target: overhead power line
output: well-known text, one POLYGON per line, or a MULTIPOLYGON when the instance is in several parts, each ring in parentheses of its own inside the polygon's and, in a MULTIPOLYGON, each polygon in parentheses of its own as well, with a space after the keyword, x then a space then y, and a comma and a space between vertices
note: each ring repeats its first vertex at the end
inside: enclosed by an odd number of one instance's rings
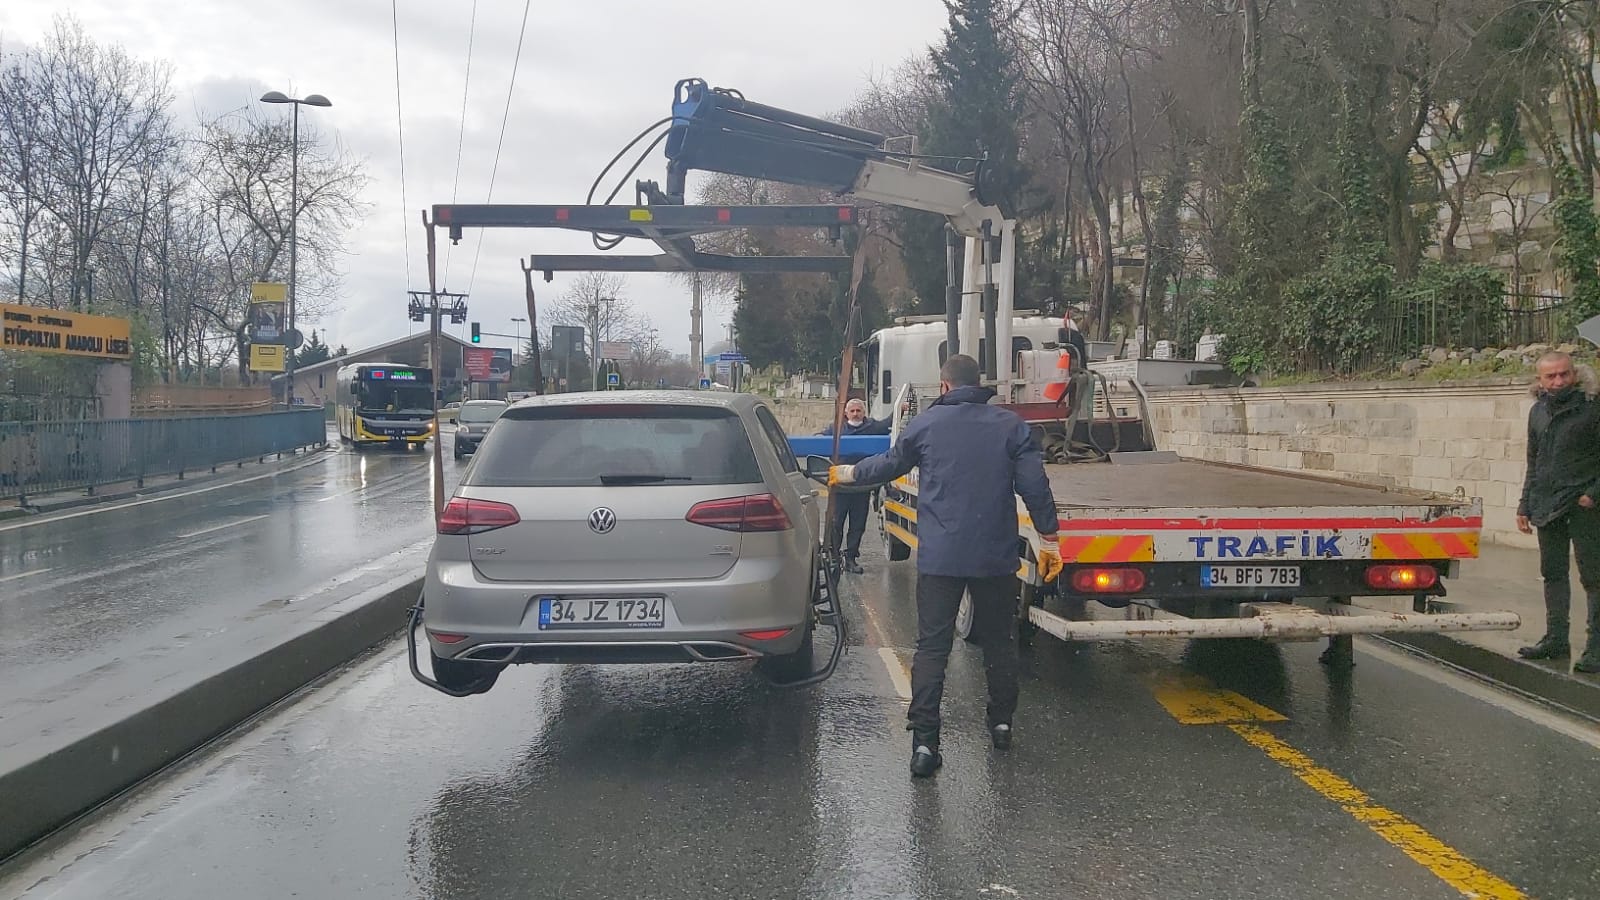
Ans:
MULTIPOLYGON (((485 203, 492 202, 493 191, 510 112, 529 12, 532 0, 526 0, 511 74, 509 81, 507 96, 499 138, 497 144, 485 203)), ((471 293, 483 240, 483 229, 479 229, 479 235, 469 280, 467 293, 471 293)))

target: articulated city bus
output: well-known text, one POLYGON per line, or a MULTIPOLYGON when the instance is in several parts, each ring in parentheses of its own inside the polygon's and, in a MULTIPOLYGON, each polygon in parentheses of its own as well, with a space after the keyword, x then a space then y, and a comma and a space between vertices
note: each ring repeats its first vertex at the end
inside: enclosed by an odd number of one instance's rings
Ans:
POLYGON ((358 448, 374 444, 393 446, 422 445, 436 433, 432 373, 431 369, 397 364, 371 363, 341 367, 336 376, 336 420, 341 441, 348 441, 358 448))

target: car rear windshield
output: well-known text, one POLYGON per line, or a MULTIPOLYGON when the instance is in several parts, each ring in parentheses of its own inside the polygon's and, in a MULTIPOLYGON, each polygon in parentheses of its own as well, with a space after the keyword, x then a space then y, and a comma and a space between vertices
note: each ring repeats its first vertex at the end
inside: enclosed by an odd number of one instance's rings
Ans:
POLYGON ((460 421, 470 423, 483 423, 495 421, 508 406, 504 404, 469 404, 460 407, 459 417, 460 421))
POLYGON ((501 416, 466 478, 469 484, 483 486, 570 486, 684 484, 749 484, 763 481, 751 444, 736 413, 717 407, 640 404, 596 404, 510 409, 501 416))

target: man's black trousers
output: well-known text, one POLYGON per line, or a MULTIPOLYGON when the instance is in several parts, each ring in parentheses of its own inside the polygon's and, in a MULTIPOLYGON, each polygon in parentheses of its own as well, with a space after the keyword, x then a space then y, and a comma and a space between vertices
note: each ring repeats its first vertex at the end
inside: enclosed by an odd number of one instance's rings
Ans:
POLYGON ((1568 635, 1571 598, 1569 561, 1574 550, 1582 585, 1587 593, 1589 641, 1597 641, 1600 628, 1600 508, 1574 507, 1571 511, 1537 529, 1537 533, 1547 615, 1547 632, 1565 643, 1568 635))
POLYGON ((941 718, 940 710, 946 667, 954 638, 956 617, 963 591, 970 591, 973 602, 972 635, 983 651, 989 695, 987 725, 1010 724, 1017 704, 1019 661, 1015 631, 1016 575, 971 578, 918 574, 917 586, 918 636, 911 677, 912 698, 908 713, 909 729, 915 733, 917 741, 937 748, 941 718))
POLYGON ((830 498, 831 518, 830 526, 834 533, 835 546, 839 546, 844 559, 854 560, 859 558, 861 541, 865 530, 869 513, 870 492, 854 492, 838 491, 830 498), (843 540, 840 539, 840 529, 844 529, 843 540))

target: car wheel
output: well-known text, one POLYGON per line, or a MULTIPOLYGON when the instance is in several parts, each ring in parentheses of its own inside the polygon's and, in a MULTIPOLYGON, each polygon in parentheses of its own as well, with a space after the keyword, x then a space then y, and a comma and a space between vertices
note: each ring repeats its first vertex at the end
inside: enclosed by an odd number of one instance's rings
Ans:
POLYGON ((815 627, 813 622, 808 621, 802 642, 796 650, 788 654, 768 656, 759 659, 756 665, 761 674, 779 684, 801 680, 813 672, 813 658, 815 627))
POLYGON ((432 654, 430 649, 433 678, 446 688, 458 691, 468 691, 474 694, 484 694, 493 687, 504 668, 503 664, 480 663, 445 659, 432 654))

